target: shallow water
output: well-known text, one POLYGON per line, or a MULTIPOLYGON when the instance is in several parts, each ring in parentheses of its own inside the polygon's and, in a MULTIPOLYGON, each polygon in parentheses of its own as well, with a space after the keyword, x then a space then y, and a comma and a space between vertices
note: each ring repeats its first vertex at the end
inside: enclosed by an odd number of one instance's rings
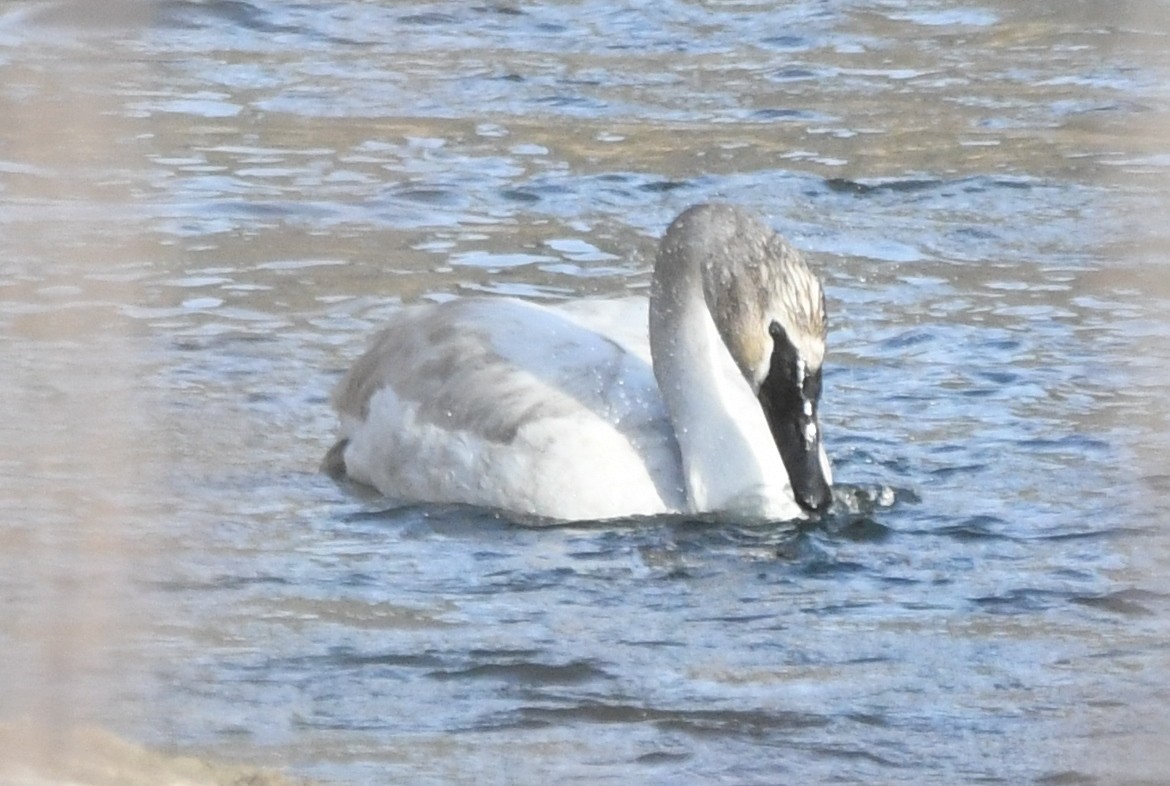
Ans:
POLYGON ((271 766, 336 783, 1158 782, 1167 768, 1170 614, 1166 395, 1170 342, 1166 177, 1170 170, 1170 4, 855 2, 487 5, 219 0, 94 5, 22 1, 0 11, 0 392, 0 605, 0 719, 94 724, 153 748, 271 766), (315 471, 334 434, 327 391, 381 319, 401 302, 457 294, 514 294, 547 300, 644 292, 655 239, 683 206, 716 197, 752 206, 807 253, 826 283, 832 324, 822 424, 840 485, 834 515, 800 527, 672 518, 539 528, 474 509, 393 506, 338 487, 315 471))

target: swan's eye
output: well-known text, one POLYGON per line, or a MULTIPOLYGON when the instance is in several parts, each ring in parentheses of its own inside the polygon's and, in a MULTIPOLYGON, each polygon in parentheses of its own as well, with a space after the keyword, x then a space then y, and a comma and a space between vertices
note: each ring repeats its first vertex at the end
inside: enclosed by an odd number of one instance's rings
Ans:
POLYGON ((772 321, 769 326, 768 330, 770 335, 774 341, 785 335, 785 331, 776 321, 772 321))

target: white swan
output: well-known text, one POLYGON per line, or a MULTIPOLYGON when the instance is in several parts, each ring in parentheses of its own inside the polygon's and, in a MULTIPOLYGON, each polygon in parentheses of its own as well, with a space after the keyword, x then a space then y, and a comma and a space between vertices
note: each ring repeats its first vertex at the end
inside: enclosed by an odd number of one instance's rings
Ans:
POLYGON ((340 439, 325 458, 328 472, 371 485, 394 500, 465 503, 566 520, 600 519, 639 514, 724 511, 749 518, 789 519, 829 505, 831 474, 817 419, 826 328, 823 291, 801 256, 756 217, 731 205, 709 204, 689 208, 670 225, 658 249, 649 301, 637 297, 614 301, 581 301, 552 308, 509 298, 476 298, 407 307, 395 314, 337 386, 332 399, 341 419, 340 439))

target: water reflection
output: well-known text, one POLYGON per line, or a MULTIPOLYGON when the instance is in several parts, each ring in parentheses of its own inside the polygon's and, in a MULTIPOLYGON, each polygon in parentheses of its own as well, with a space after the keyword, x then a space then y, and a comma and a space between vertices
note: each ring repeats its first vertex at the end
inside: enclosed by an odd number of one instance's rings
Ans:
POLYGON ((1060 5, 850 2, 491 5, 248 2, 56 3, 10 2, 0 16, 0 311, 8 417, 0 427, 0 603, 0 720, 32 715, 56 728, 42 747, 69 744, 68 725, 88 721, 155 747, 272 765, 339 783, 727 779, 739 782, 1118 781, 1163 775, 1168 550, 1159 523, 1166 516, 1167 236, 1165 227, 1167 10, 1162 2, 1060 5), (836 516, 808 527, 755 528, 684 519, 537 528, 465 508, 393 508, 338 488, 314 470, 333 433, 327 390, 381 319, 401 302, 479 292, 554 299, 644 292, 654 239, 682 206, 716 197, 756 207, 810 256, 826 281, 833 324, 823 417, 843 496, 836 516))

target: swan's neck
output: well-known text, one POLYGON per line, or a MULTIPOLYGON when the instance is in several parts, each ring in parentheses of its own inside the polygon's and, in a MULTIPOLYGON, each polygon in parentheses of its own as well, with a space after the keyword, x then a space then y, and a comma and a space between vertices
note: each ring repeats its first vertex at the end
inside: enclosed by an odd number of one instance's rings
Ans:
POLYGON ((725 511, 773 519, 791 518, 801 514, 794 500, 786 470, 756 396, 724 345, 704 300, 696 271, 684 275, 669 283, 657 282, 650 309, 650 335, 654 372, 674 426, 681 453, 690 512, 725 511))

